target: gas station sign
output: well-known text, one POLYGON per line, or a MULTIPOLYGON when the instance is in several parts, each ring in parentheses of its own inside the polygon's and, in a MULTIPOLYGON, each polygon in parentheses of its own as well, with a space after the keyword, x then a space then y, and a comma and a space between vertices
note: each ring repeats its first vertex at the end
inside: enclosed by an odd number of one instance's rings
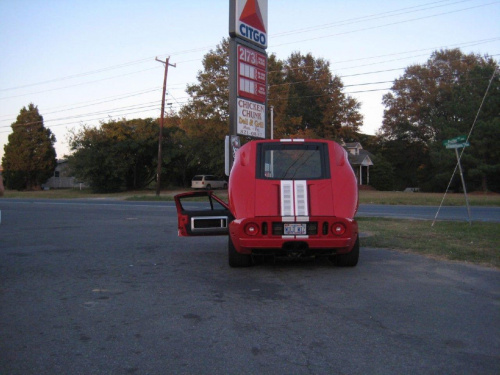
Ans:
MULTIPOLYGON (((268 0, 230 0, 229 33, 230 37, 229 44, 229 133, 231 137, 242 136, 260 139, 266 139, 267 107, 267 66, 268 60, 266 50, 268 42, 267 26, 268 0)), ((230 154, 229 165, 232 166, 234 155, 230 154)))
POLYGON ((267 18, 268 0, 230 0, 230 28, 229 33, 231 37, 242 39, 264 49, 267 48, 267 18))
POLYGON ((267 56, 257 51, 244 46, 238 43, 237 51, 238 73, 238 96, 254 100, 261 103, 265 103, 267 95, 266 77, 267 65, 267 56))

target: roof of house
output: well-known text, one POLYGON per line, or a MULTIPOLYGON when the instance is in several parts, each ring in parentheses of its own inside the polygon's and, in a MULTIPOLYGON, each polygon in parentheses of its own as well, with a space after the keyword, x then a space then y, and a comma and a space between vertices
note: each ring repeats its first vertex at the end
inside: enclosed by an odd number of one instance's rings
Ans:
POLYGON ((345 143, 345 147, 350 148, 356 148, 358 147, 362 149, 363 148, 361 144, 362 143, 356 142, 348 142, 350 143, 345 143))
POLYGON ((348 159, 351 165, 356 166, 362 165, 365 166, 369 166, 374 165, 371 156, 372 156, 368 151, 364 150, 359 150, 359 154, 355 155, 348 153, 348 159))

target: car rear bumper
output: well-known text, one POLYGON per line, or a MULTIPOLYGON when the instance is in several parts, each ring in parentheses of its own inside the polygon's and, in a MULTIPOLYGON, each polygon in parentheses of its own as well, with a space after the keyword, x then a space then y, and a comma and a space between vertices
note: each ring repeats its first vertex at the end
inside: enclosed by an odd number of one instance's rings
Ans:
POLYGON ((356 221, 352 219, 333 217, 311 217, 298 222, 316 223, 317 232, 300 235, 286 235, 273 233, 273 223, 283 222, 283 218, 272 217, 270 218, 265 218, 234 220, 229 225, 229 234, 236 250, 243 254, 259 254, 301 251, 308 253, 330 253, 341 254, 349 252, 354 245, 358 235, 358 226, 356 221), (344 226, 345 232, 340 235, 336 235, 332 230, 333 226, 340 223, 344 226), (245 230, 251 225, 255 225, 258 230, 254 230, 249 236, 249 230, 245 230))

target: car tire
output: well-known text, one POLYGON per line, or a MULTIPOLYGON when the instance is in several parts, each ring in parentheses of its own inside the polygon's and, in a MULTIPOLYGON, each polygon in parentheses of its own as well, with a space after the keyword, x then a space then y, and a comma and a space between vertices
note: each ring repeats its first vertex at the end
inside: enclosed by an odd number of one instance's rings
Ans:
POLYGON ((359 249, 360 245, 359 240, 359 236, 357 236, 356 241, 352 249, 349 253, 336 255, 334 260, 336 265, 342 267, 353 267, 357 265, 359 258, 359 249))
POLYGON ((226 182, 225 184, 224 182, 223 189, 227 189, 228 186, 226 182))
POLYGON ((209 183, 207 186, 206 184, 206 189, 209 190, 211 190, 211 186, 209 183))
POLYGON ((252 258, 251 260, 251 255, 243 254, 238 253, 235 248, 229 235, 228 240, 228 258, 229 266, 232 267, 247 267, 251 266, 252 258))

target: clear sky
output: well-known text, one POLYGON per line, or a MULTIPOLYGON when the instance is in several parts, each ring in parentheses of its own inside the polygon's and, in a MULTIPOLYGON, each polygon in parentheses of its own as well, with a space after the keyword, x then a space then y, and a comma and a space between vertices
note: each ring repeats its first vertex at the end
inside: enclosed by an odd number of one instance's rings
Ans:
MULTIPOLYGON (((34 102, 43 117, 45 126, 51 129, 57 138, 56 148, 58 159, 69 153, 67 138, 69 131, 110 119, 159 117, 164 67, 155 58, 166 59, 178 66, 169 68, 167 91, 171 110, 175 111, 187 101, 186 84, 195 83, 197 74, 202 68, 202 57, 228 36, 229 0, 0 0, 0 159, 14 122, 22 107, 34 102)), ((381 125, 383 113, 382 97, 408 65, 424 63, 435 49, 459 48, 466 53, 488 54, 500 61, 500 0, 268 0, 268 51, 283 60, 296 51, 329 61, 332 73, 340 76, 345 86, 345 91, 362 103, 361 111, 364 116, 363 133, 374 134, 381 125)))

